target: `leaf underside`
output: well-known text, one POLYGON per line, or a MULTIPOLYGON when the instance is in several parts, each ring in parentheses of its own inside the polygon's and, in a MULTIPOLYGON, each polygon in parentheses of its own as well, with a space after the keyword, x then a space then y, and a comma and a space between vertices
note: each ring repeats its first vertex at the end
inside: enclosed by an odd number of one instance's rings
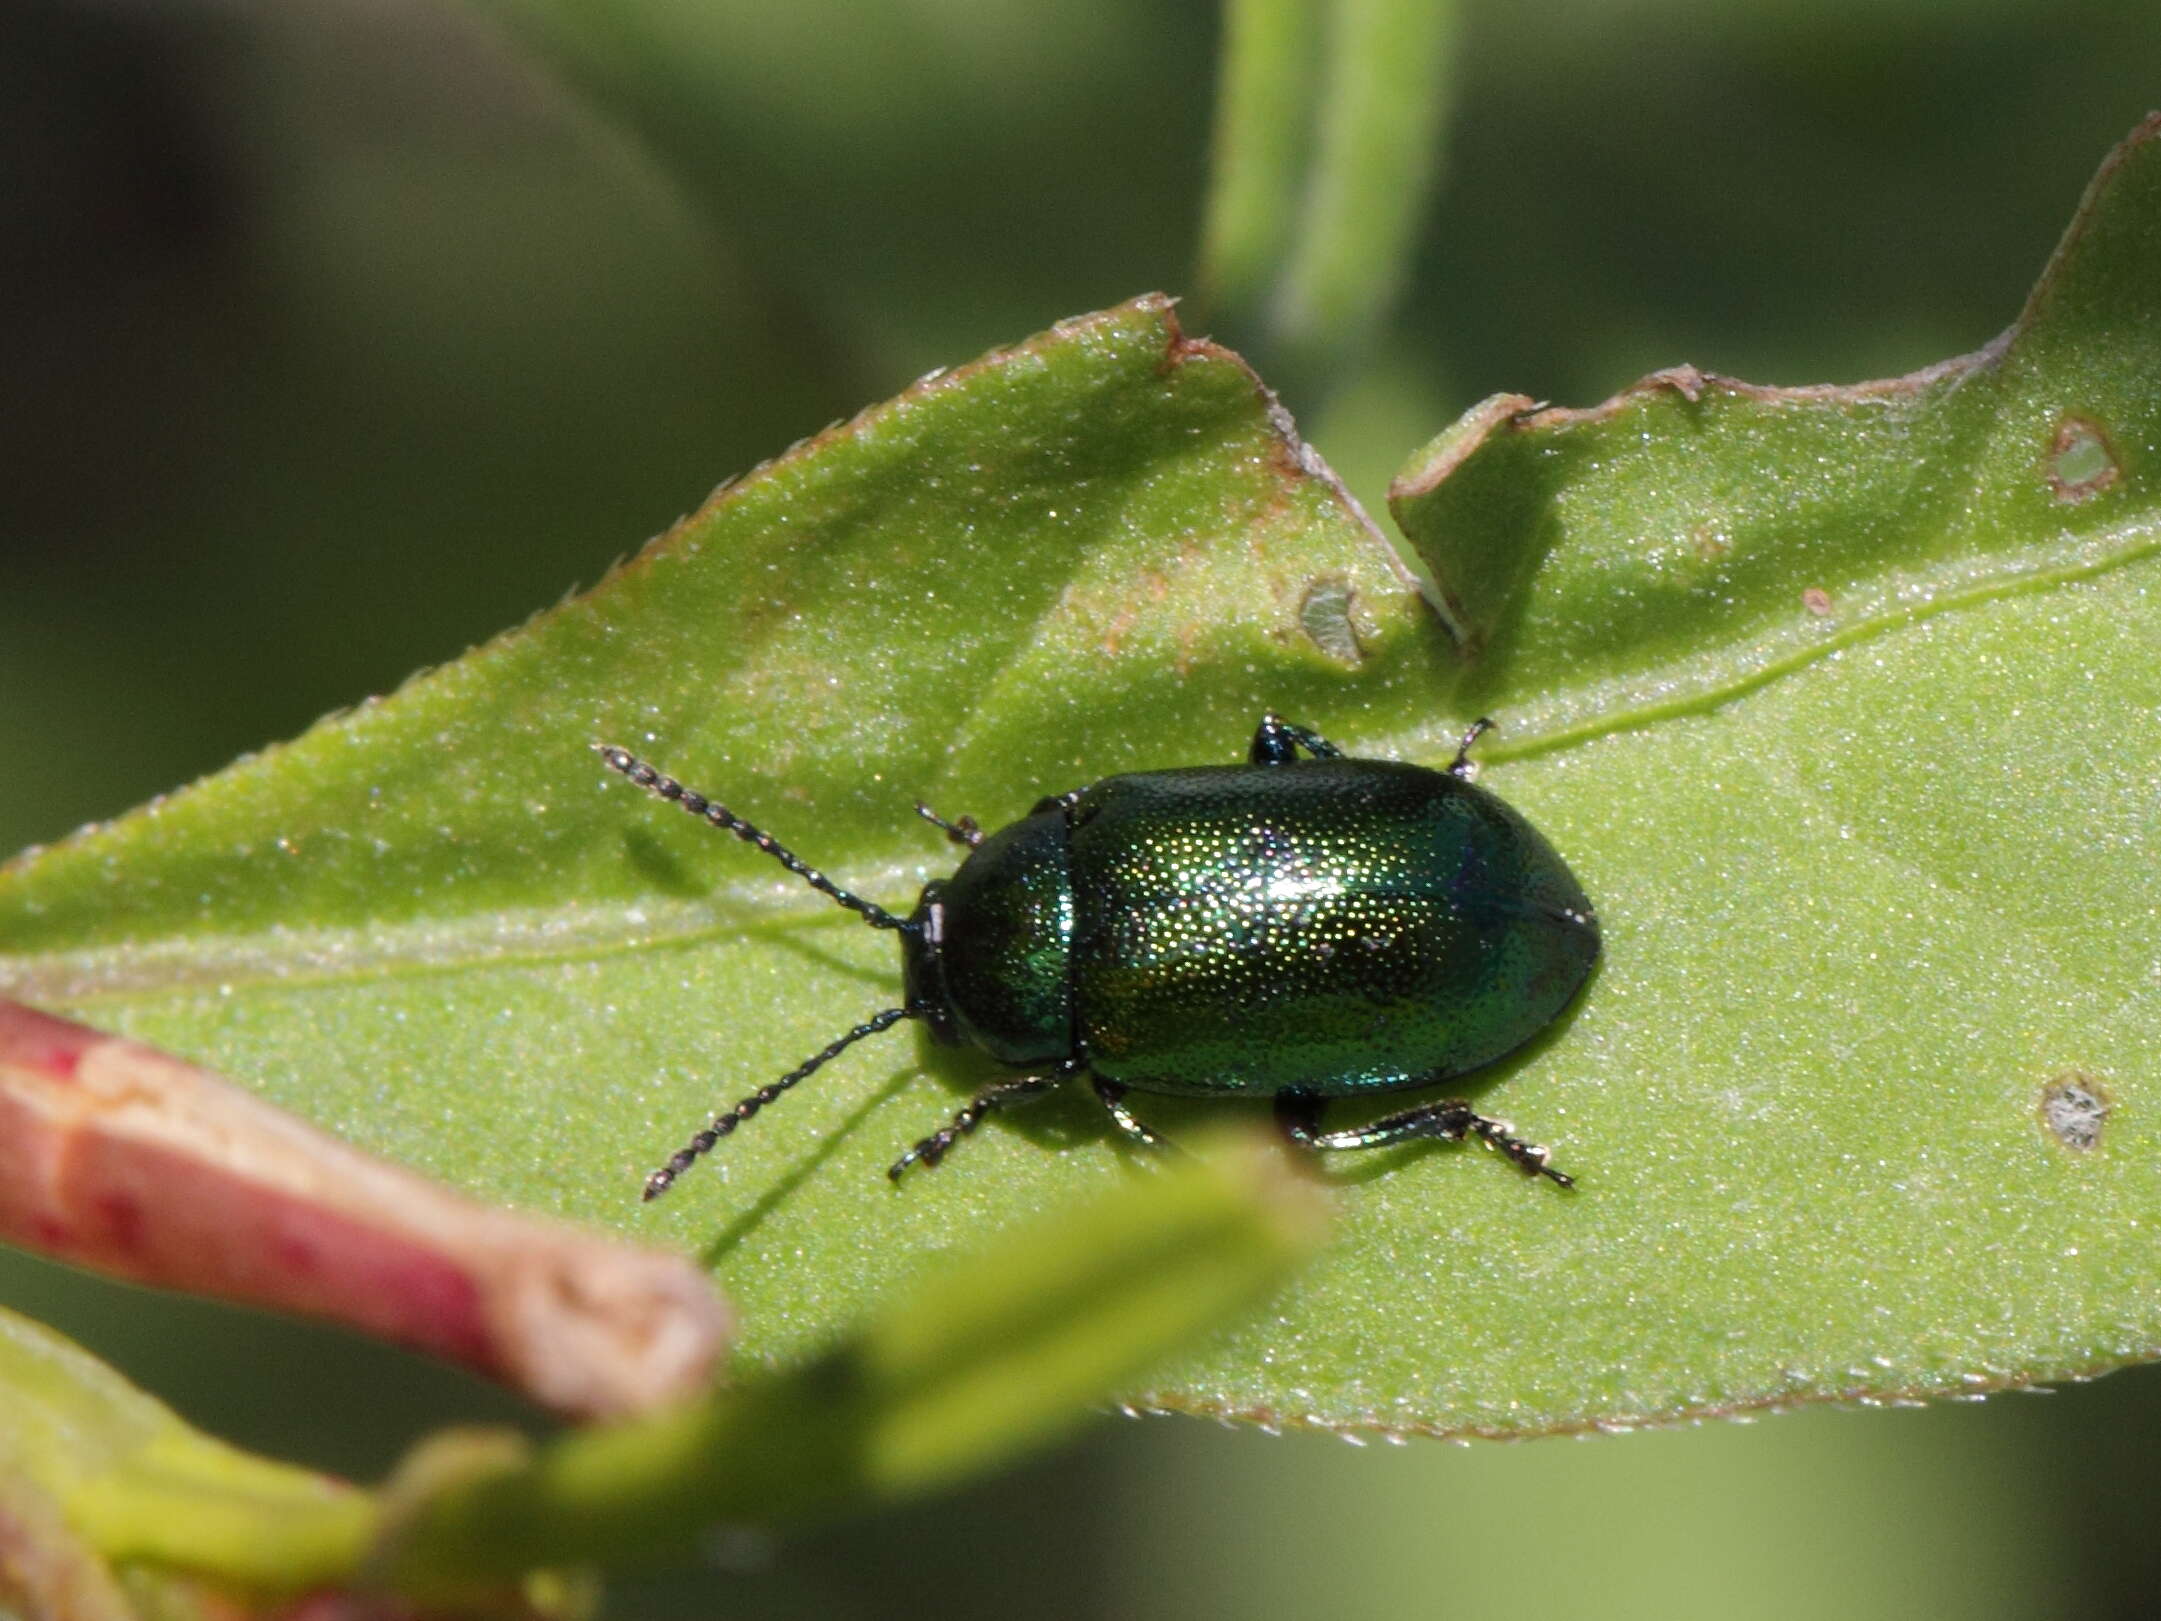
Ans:
MULTIPOLYGON (((2149 124, 2113 156, 2018 326, 1983 353, 1890 384, 1778 392, 1677 370, 1580 414, 1488 401, 1412 461, 1396 515, 1442 590, 1438 617, 1229 354, 1182 338, 1162 300, 1142 299, 930 381, 747 476, 592 591, 473 654, 166 801, 0 870, 0 989, 207 1062, 356 1141, 495 1198, 675 1241, 706 1257, 740 1308, 750 1355, 800 1356, 940 1255, 1086 1184, 1140 1175, 1080 1096, 1001 1117, 937 1171, 889 1188, 882 1168, 995 1071, 908 1033, 858 1048, 760 1117, 659 1205, 638 1205, 639 1179, 709 1115, 899 997, 894 948, 748 851, 609 777, 585 750, 598 737, 641 751, 891 907, 954 861, 910 801, 996 826, 1050 793, 1120 770, 1238 758, 1258 712, 1272 707, 1361 752, 1442 762, 1468 717, 1494 716, 1485 780, 1551 836, 1601 908, 1607 958, 1571 1019, 1469 1088, 1580 1179, 1569 1195, 1466 1149, 1424 1145, 1331 1161, 1339 1240, 1264 1316, 1194 1352, 1136 1402, 1290 1422, 1453 1433, 1528 1434, 1834 1397, 1893 1397, 2055 1378, 2152 1355, 2161 1333, 2152 1060, 2161 1019, 2161 890, 2148 849, 2161 811, 2161 598, 2153 460, 2161 435, 2161 157, 2149 124)), ((1140 1098, 1146 1118, 1176 1134, 1231 1107, 1140 1098)))

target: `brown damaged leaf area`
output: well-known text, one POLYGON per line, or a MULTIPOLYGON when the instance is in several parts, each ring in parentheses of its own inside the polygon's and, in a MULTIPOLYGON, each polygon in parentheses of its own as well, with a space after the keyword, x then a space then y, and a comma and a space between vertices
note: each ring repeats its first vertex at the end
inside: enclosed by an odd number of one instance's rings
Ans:
POLYGON ((2149 222, 2161 205, 2161 119, 2147 119, 2107 160, 2016 321, 1987 346, 1892 379, 1772 388, 1683 364, 1649 374, 1588 409, 1560 408, 1514 393, 1483 400, 1412 458, 1391 488, 1390 507, 1434 577, 1461 654, 1456 706, 1501 721, 1500 755, 1528 753, 1719 703, 1865 637, 2014 592, 2048 588, 2138 558, 2159 545, 2140 450, 2161 430, 2152 389, 2156 241, 2149 222))
MULTIPOLYGON (((716 508, 757 483, 780 476, 852 440, 876 436, 926 402, 941 394, 964 394, 982 378, 1035 363, 1062 346, 1091 340, 1107 314, 1149 319, 1159 323, 1164 337, 1156 374, 1167 379, 1184 366, 1218 364, 1234 367, 1249 379, 1276 435, 1269 457, 1288 489, 1309 478, 1324 483, 1378 543, 1377 552, 1409 584, 1413 577, 1396 562, 1395 553, 1331 467, 1301 436, 1290 413, 1240 354, 1212 338, 1188 334, 1177 317, 1178 297, 1155 290, 1135 296, 1112 312, 1098 312, 1061 320, 1033 338, 991 350, 971 361, 932 370, 895 395, 795 441, 778 454, 719 483, 696 510, 682 518, 618 567, 617 574, 646 568, 710 518, 716 508)), ((784 617, 788 605, 771 601, 761 606, 770 618, 784 617)))
POLYGON ((2006 332, 1981 349, 1900 376, 1848 384, 1767 385, 1749 381, 1684 363, 1650 372, 1590 407, 1562 407, 1521 394, 1499 394, 1479 403, 1456 427, 1472 430, 1465 439, 1451 441, 1447 452, 1422 461, 1391 484, 1391 498, 1406 498, 1428 493, 1492 433, 1556 431, 1605 423, 1625 415, 1646 397, 1669 393, 1694 406, 1719 395, 1766 404, 1849 404, 1890 401, 1913 396, 1999 360, 2013 334, 2006 332))
MULTIPOLYGON (((1854 383, 1781 386, 1758 384, 1685 363, 1648 373, 1590 407, 1563 407, 1519 393, 1499 393, 1477 403, 1420 453, 1391 483, 1388 502, 1415 543, 1435 528, 1421 516, 1466 464, 1510 438, 1545 443, 1574 432, 1607 428, 1626 430, 1650 406, 1673 399, 1692 410, 1707 407, 1847 409, 1915 404, 1934 389, 1956 387, 1967 375, 1997 363, 2014 334, 2007 332, 1982 349, 1898 377, 1854 383)), ((1419 547, 1434 572, 1437 607, 1467 661, 1476 662, 1486 653, 1496 623, 1515 606, 1513 591, 1503 602, 1484 599, 1473 582, 1458 583, 1464 569, 1443 564, 1433 547, 1419 547)), ((1689 530, 1694 551, 1711 561, 1733 552, 1733 537, 1700 520, 1689 530)), ((1809 612, 1820 613, 1821 588, 1810 588, 1809 612)), ((1522 554, 1528 564, 1541 554, 1526 545, 1522 554)), ((1512 586, 1518 591, 1528 583, 1529 568, 1512 586)))
MULTIPOLYGON (((1496 433, 1554 431, 1602 423, 1627 413, 1645 397, 1669 391, 1694 406, 1707 395, 1726 395, 1768 404, 1846 404, 1880 402, 1916 396, 2002 362, 2020 336, 2046 320, 2063 284, 2073 276, 2080 249, 2119 174, 2161 136, 2161 113, 2153 113, 2140 123, 2100 166, 2058 248, 2013 325, 1979 350, 1940 361, 1901 376, 1849 384, 1761 385, 1683 363, 1646 374, 1593 407, 1559 407, 1523 394, 1498 393, 1477 404, 1398 475, 1390 490, 1391 504, 1427 495, 1496 433)), ((2060 430, 2053 450, 2060 456, 2080 429, 2100 433, 2098 425, 2070 416, 2060 430)))
POLYGON ((46 1255, 137 1282, 318 1317, 470 1367, 568 1415, 597 1416, 639 1411, 688 1395, 705 1383, 728 1334, 727 1310, 704 1276, 683 1257, 592 1236, 562 1224, 484 1206, 337 1141, 212 1073, 150 1047, 0 1000, 0 1237, 46 1255))

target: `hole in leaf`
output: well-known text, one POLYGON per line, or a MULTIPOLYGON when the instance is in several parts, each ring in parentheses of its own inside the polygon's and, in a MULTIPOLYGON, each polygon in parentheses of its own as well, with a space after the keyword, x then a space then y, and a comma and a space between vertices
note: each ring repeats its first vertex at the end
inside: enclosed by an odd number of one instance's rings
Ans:
POLYGON ((1324 654, 1343 663, 1355 665, 1363 661, 1364 654, 1350 617, 1353 592, 1347 581, 1339 579, 1321 579, 1310 585, 1300 605, 1300 623, 1305 632, 1324 654))
POLYGON ((2068 415, 2059 422, 2047 462, 2047 477, 2057 499, 2071 504, 2087 500, 2120 481, 2121 467, 2100 425, 2082 417, 2068 415))

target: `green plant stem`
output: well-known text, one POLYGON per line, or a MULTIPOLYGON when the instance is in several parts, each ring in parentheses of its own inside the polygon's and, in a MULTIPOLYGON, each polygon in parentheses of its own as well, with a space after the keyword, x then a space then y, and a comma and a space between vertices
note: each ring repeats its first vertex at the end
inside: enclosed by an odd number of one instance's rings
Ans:
POLYGON ((1321 0, 1225 0, 1222 56, 1198 281, 1207 312, 1240 326, 1256 323, 1279 268, 1287 258, 1299 214, 1300 191, 1310 149, 1311 104, 1317 90, 1323 31, 1321 0))
POLYGON ((1339 0, 1325 12, 1296 0, 1228 0, 1211 199, 1203 239, 1201 282, 1230 331, 1242 339, 1257 332, 1265 370, 1294 392, 1325 387, 1342 376, 1385 319, 1405 279, 1440 155, 1457 18, 1454 0, 1339 0))
POLYGON ((1454 0, 1340 0, 1331 20, 1328 81, 1319 107, 1318 148, 1305 204, 1272 323, 1293 369, 1340 367, 1383 321, 1404 280, 1438 162, 1456 20, 1454 0))

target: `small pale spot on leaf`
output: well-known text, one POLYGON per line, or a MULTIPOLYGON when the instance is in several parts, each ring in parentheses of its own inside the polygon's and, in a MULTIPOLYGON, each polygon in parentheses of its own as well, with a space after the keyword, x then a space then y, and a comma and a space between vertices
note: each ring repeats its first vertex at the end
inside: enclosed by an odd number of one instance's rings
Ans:
POLYGON ((1733 550, 1732 536, 1714 522, 1706 521, 1695 525, 1691 532, 1693 548, 1698 558, 1705 563, 1714 563, 1730 555, 1733 550))
POLYGON ((1314 581, 1308 588, 1300 604, 1301 627, 1324 654, 1343 663, 1354 665, 1363 662, 1364 654, 1349 614, 1354 593, 1348 582, 1340 578, 1325 578, 1314 581))
POLYGON ((2121 466, 2101 427, 2089 419, 2075 415, 2064 417, 2059 423, 2046 464, 2048 480, 2058 501, 2076 503, 2088 500, 2116 484, 2122 476, 2121 466))
POLYGON ((2109 1099, 2095 1078, 2082 1072, 2065 1071, 2052 1078, 2043 1090, 2040 1106, 2041 1121, 2054 1137, 2068 1148, 2083 1152, 2097 1147, 2110 1109, 2109 1099))

